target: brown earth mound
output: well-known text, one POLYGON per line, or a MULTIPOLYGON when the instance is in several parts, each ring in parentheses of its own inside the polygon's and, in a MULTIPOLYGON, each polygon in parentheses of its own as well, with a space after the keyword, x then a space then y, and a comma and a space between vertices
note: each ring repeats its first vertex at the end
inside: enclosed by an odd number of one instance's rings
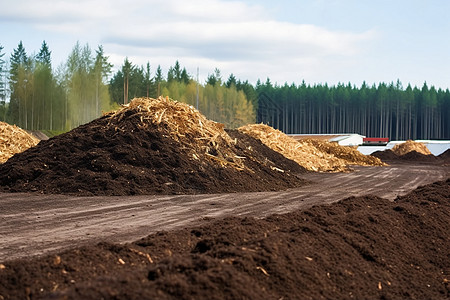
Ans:
POLYGON ((312 171, 331 172, 336 172, 349 171, 348 165, 382 166, 386 165, 377 158, 369 156, 365 156, 355 149, 349 147, 345 147, 325 141, 308 139, 298 141, 288 136, 282 132, 267 125, 263 124, 250 124, 237 129, 261 141, 270 148, 282 154, 288 158, 293 160, 308 170, 312 171))
POLYGON ((398 160, 399 158, 399 156, 389 149, 385 150, 381 150, 373 152, 371 155, 378 158, 383 161, 398 160))
POLYGON ((441 153, 438 157, 446 161, 450 161, 450 149, 447 149, 445 152, 441 153))
POLYGON ((437 160, 437 159, 434 155, 430 154, 424 154, 420 152, 413 150, 414 151, 410 151, 402 155, 400 155, 401 159, 409 161, 424 161, 433 162, 437 160))
POLYGON ((415 151, 422 154, 427 155, 431 155, 431 153, 427 147, 422 143, 416 142, 412 140, 407 140, 407 141, 403 143, 397 144, 392 148, 392 151, 396 154, 400 156, 407 154, 408 152, 415 151))
POLYGON ((24 130, 20 128, 15 125, 10 125, 4 122, 0 122, 0 163, 4 163, 6 161, 11 157, 17 153, 20 153, 31 147, 32 147, 39 143, 39 140, 33 136, 29 134, 24 130))
POLYGON ((89 195, 175 194, 278 190, 304 185, 305 181, 298 178, 295 174, 305 172, 303 168, 268 148, 256 140, 235 132, 232 138, 225 132, 222 125, 208 120, 191 106, 166 99, 135 99, 129 105, 116 112, 102 117, 69 132, 41 142, 35 147, 16 155, 4 164, 0 165, 0 183, 4 191, 15 192, 35 191, 43 193, 89 195))
POLYGON ((406 154, 400 155, 397 154, 393 151, 389 149, 382 151, 377 151, 371 154, 376 157, 383 161, 388 162, 396 162, 394 161, 400 162, 431 163, 438 163, 443 160, 431 154, 427 155, 421 153, 414 150, 404 153, 406 154))
POLYGON ((369 155, 365 155, 360 152, 355 148, 347 146, 342 146, 334 142, 325 141, 317 139, 306 139, 301 142, 306 142, 312 145, 321 151, 325 152, 329 154, 333 155, 338 158, 345 160, 348 164, 352 165, 373 166, 385 166, 386 164, 382 162, 379 158, 369 155))
POLYGON ((130 244, 118 245, 102 243, 95 246, 79 248, 40 258, 3 262, 0 266, 0 294, 3 299, 232 299, 448 299, 450 295, 450 261, 448 256, 450 247, 450 179, 422 187, 392 202, 373 196, 351 198, 329 205, 317 206, 307 210, 272 216, 264 219, 246 218, 228 218, 212 221, 200 226, 177 231, 157 233, 130 244))

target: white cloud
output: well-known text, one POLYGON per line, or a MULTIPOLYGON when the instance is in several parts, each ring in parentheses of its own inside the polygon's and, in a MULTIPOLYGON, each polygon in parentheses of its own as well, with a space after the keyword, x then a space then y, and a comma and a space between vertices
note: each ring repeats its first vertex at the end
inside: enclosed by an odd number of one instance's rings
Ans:
POLYGON ((97 44, 103 44, 105 50, 114 64, 121 65, 126 55, 136 64, 143 64, 147 61, 167 67, 177 59, 189 69, 195 70, 197 65, 211 73, 215 67, 221 68, 224 76, 232 72, 243 79, 255 80, 259 76, 263 78, 267 76, 277 81, 288 80, 298 74, 315 74, 318 69, 327 67, 331 62, 357 55, 364 48, 363 44, 376 38, 376 33, 372 31, 358 32, 335 31, 309 24, 297 24, 270 19, 270 13, 260 6, 251 6, 241 1, 201 0, 186 1, 182 0, 140 0, 136 1, 116 0, 80 0, 76 1, 52 0, 17 0, 4 3, 0 12, 0 18, 12 22, 26 22, 49 33, 53 32, 66 35, 72 45, 78 40, 91 43, 91 47, 95 48, 97 44))
POLYGON ((27 22, 34 24, 50 24, 72 22, 82 22, 89 19, 113 17, 118 11, 111 8, 109 0, 79 0, 75 1, 65 0, 42 0, 38 1, 28 0, 17 0, 15 1, 8 1, 2 4, 2 8, 0 11, 0 18, 10 20, 8 21, 27 22))

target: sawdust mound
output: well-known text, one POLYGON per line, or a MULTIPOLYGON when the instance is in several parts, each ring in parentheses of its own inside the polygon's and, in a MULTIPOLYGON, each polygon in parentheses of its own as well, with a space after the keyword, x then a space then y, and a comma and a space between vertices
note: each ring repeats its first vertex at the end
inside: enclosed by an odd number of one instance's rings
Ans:
POLYGON ((348 171, 347 165, 345 161, 325 152, 320 151, 314 146, 307 142, 301 141, 296 141, 282 132, 267 125, 263 124, 250 124, 238 128, 238 130, 260 140, 270 148, 282 154, 288 158, 293 160, 308 170, 313 171, 335 172, 348 171))
POLYGON ((251 136, 260 140, 270 148, 283 154, 288 158, 293 160, 310 171, 333 172, 344 172, 349 171, 348 165, 367 165, 378 166, 385 165, 379 159, 372 157, 366 157, 355 149, 331 144, 333 143, 317 140, 308 139, 298 141, 288 136, 282 132, 267 125, 263 124, 251 124, 239 128, 239 130, 251 136))
POLYGON ((392 151, 396 154, 400 156, 407 154, 408 152, 415 151, 422 154, 426 155, 430 155, 432 154, 426 146, 422 143, 416 142, 412 140, 408 140, 404 143, 402 143, 395 145, 392 149, 392 151))
POLYGON ((0 121, 0 163, 4 163, 6 161, 11 157, 17 153, 20 153, 31 147, 36 146, 39 142, 39 140, 29 134, 24 130, 20 128, 15 125, 11 125, 0 121))
POLYGON ((203 225, 175 231, 155 233, 135 242, 121 245, 106 243, 64 251, 55 255, 5 262, 0 270, 0 295, 7 299, 241 299, 450 299, 450 261, 448 257, 450 245, 450 224, 448 220, 450 212, 450 179, 418 188, 409 194, 390 201, 374 196, 352 197, 333 204, 316 206, 306 210, 271 216, 263 219, 248 217, 232 217, 214 220, 203 225))
POLYGON ((103 116, 87 124, 80 126, 69 132, 41 142, 35 147, 16 155, 4 164, 0 165, 0 185, 5 192, 19 192, 34 191, 44 193, 82 195, 188 194, 280 190, 304 185, 305 181, 296 176, 306 170, 254 139, 235 132, 228 133, 223 129, 223 125, 209 120, 191 106, 164 98, 154 99, 139 98, 117 111, 103 116))
POLYGON ((338 158, 345 160, 348 164, 352 165, 373 166, 385 166, 386 164, 376 157, 368 155, 364 155, 356 149, 352 147, 345 146, 341 146, 335 142, 331 142, 315 139, 301 140, 309 143, 321 151, 333 155, 338 158))

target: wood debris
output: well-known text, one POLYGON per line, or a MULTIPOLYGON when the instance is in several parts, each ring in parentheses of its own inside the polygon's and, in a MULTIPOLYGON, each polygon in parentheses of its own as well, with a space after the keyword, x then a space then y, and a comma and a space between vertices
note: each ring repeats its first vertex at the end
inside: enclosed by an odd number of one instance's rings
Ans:
POLYGON ((392 149, 393 152, 398 155, 401 156, 412 151, 415 151, 422 154, 426 155, 430 155, 432 154, 426 146, 422 143, 416 142, 412 140, 408 140, 405 142, 400 144, 396 144, 392 149))
POLYGON ((379 158, 369 155, 365 155, 360 152, 355 148, 348 146, 342 146, 335 142, 331 142, 322 140, 314 139, 307 139, 302 141, 309 143, 315 147, 319 150, 333 155, 338 158, 345 160, 348 164, 352 165, 375 166, 385 166, 386 164, 382 162, 379 158))
POLYGON ((267 125, 263 124, 254 124, 241 127, 238 130, 260 140, 270 148, 282 154, 289 159, 293 160, 308 170, 312 171, 327 172, 344 172, 349 171, 348 165, 370 165, 380 166, 385 164, 377 158, 363 155, 353 148, 337 145, 339 144, 324 141, 311 139, 298 141, 288 136, 282 132, 267 125))
POLYGON ((61 264, 61 257, 58 255, 56 255, 53 260, 53 264, 56 266, 61 264))
POLYGON ((269 273, 263 268, 259 266, 257 266, 256 269, 261 270, 259 271, 263 272, 264 275, 269 276, 269 273))
POLYGON ((20 128, 15 125, 11 125, 0 121, 0 163, 4 163, 6 161, 15 154, 20 153, 38 144, 39 140, 33 136, 29 134, 24 130, 20 128))
POLYGON ((144 253, 138 250, 131 248, 130 247, 130 251, 135 253, 146 258, 147 258, 147 259, 150 263, 154 263, 151 257, 148 253, 144 253))

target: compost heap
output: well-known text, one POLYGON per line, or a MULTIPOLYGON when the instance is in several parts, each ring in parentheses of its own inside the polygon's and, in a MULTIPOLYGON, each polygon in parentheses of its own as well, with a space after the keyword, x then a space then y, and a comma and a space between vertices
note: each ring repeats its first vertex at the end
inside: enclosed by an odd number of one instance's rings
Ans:
POLYGON ((11 125, 0 121, 0 163, 4 163, 6 161, 11 157, 17 153, 20 153, 31 147, 32 147, 39 143, 39 140, 29 134, 24 130, 20 128, 15 125, 11 125))
POLYGON ((431 155, 431 153, 427 147, 422 143, 416 142, 412 140, 407 140, 407 141, 403 143, 397 144, 392 148, 392 151, 396 154, 400 156, 410 152, 413 151, 426 155, 431 155))
POLYGON ((312 171, 331 172, 336 172, 349 171, 348 165, 384 166, 385 165, 380 159, 370 156, 365 156, 355 149, 350 147, 346 147, 324 141, 308 139, 298 141, 288 136, 282 132, 267 125, 263 124, 251 124, 239 128, 239 130, 251 136, 260 140, 271 149, 281 153, 288 158, 293 160, 308 170, 312 171))
POLYGON ((306 183, 295 174, 306 172, 303 168, 255 140, 238 132, 230 132, 233 138, 225 132, 222 124, 208 120, 191 106, 161 97, 157 99, 138 98, 119 110, 76 128, 69 132, 41 142, 35 147, 14 156, 6 163, 0 166, 0 183, 4 191, 15 192, 35 191, 43 193, 86 195, 179 194, 277 190, 300 186, 306 183))
POLYGON ((316 148, 321 151, 332 155, 347 162, 347 164, 351 165, 374 166, 384 166, 387 165, 380 160, 380 159, 369 155, 365 155, 356 149, 352 147, 348 146, 342 146, 335 142, 332 142, 315 139, 307 139, 301 141, 308 143, 316 148))
POLYGON ((421 187, 392 201, 373 196, 352 197, 333 204, 316 206, 309 209, 265 218, 237 217, 214 220, 203 225, 175 231, 156 233, 135 242, 121 245, 105 243, 73 249, 47 256, 0 263, 0 299, 249 299, 449 299, 450 295, 450 224, 448 220, 450 213, 450 179, 421 187))

